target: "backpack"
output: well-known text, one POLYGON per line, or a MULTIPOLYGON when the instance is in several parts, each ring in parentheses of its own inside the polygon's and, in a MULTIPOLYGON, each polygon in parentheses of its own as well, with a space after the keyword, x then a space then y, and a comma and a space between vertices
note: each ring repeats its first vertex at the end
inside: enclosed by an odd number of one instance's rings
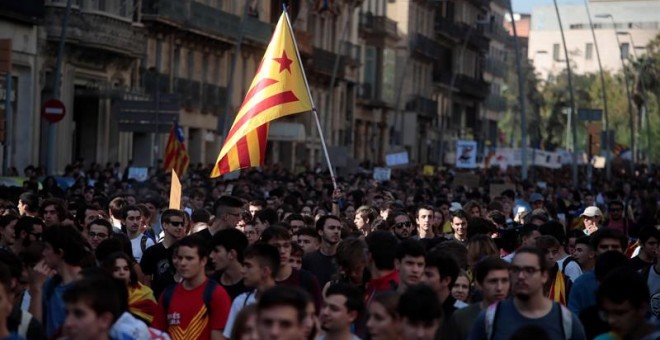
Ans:
MULTIPOLYGON (((140 247, 143 254, 147 248, 147 243, 150 239, 152 240, 154 240, 145 233, 147 232, 143 233, 140 242, 140 247)), ((154 243, 156 243, 155 241, 154 243)))
MULTIPOLYGON (((497 313, 500 307, 500 303, 498 302, 487 307, 484 320, 485 320, 486 338, 488 340, 492 339, 495 330, 497 313)), ((560 327, 564 334, 565 339, 572 339, 572 312, 567 308, 560 304, 553 302, 553 304, 558 304, 560 308, 561 320, 560 327)))
POLYGON ((564 273, 567 267, 567 265, 571 263, 572 262, 577 262, 573 257, 569 255, 564 261, 562 265, 561 272, 564 273))
MULTIPOLYGON (((207 279, 206 285, 204 289, 203 296, 203 301, 206 308, 206 312, 203 317, 206 317, 211 314, 211 302, 213 295, 215 291, 218 286, 218 283, 211 279, 207 279)), ((178 284, 173 284, 164 289, 162 297, 163 307, 166 315, 168 311, 175 289, 178 284)))

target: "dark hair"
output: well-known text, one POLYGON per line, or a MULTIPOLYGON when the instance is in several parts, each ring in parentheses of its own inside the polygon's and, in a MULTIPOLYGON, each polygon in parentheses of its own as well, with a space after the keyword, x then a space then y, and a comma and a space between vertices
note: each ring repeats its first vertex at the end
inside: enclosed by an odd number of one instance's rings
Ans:
POLYGON ((16 215, 12 214, 8 214, 4 215, 0 215, 0 228, 4 228, 8 226, 11 222, 19 219, 20 218, 16 215))
POLYGON ((532 235, 534 231, 538 231, 539 227, 536 225, 530 223, 526 223, 520 227, 519 235, 521 240, 525 237, 532 235))
POLYGON ((496 232, 497 226, 491 221, 487 219, 479 217, 472 217, 468 220, 467 227, 467 234, 466 236, 468 240, 473 237, 477 235, 485 235, 496 232))
POLYGON ((395 251, 396 253, 396 259, 401 260, 406 256, 417 257, 426 257, 426 252, 424 247, 419 240, 411 239, 407 239, 400 242, 397 246, 395 251))
MULTIPOLYGON (((114 236, 106 239, 101 242, 97 247, 94 252, 97 261, 101 263, 111 255, 118 252, 122 252, 128 255, 132 259, 132 249, 131 244, 129 239, 127 244, 126 240, 119 237, 114 237, 114 236)), ((131 262, 135 262, 133 259, 131 262)), ((125 235, 123 234, 117 234, 120 235, 125 235)))
POLYGON ((316 229, 309 227, 305 227, 298 229, 294 234, 294 235, 299 236, 309 236, 315 238, 320 242, 321 242, 321 237, 317 231, 316 229))
POLYGON ((390 270, 394 269, 395 253, 391 250, 396 248, 398 241, 396 237, 391 232, 376 230, 366 236, 366 241, 368 249, 376 268, 380 270, 390 270))
POLYGON ((450 213, 451 217, 451 219, 456 218, 462 219, 463 220, 468 220, 468 216, 466 212, 463 210, 459 209, 450 213))
POLYGON ((262 200, 253 200, 248 202, 248 206, 256 206, 264 208, 266 205, 266 203, 262 200))
POLYGON ((297 319, 299 323, 303 321, 306 315, 307 305, 311 300, 308 294, 299 288, 285 285, 279 285, 281 286, 276 286, 265 291, 262 295, 257 304, 257 309, 258 313, 266 309, 284 306, 291 307, 295 309, 297 313, 297 319))
POLYGON ((452 288, 460 272, 460 268, 455 258, 443 252, 437 250, 433 250, 427 254, 425 261, 426 267, 433 267, 437 269, 438 273, 441 278, 450 278, 449 288, 452 288))
POLYGON ((437 294, 430 286, 420 284, 408 288, 400 297, 397 309, 398 314, 403 318, 405 318, 414 323, 420 322, 427 323, 427 324, 443 318, 443 310, 437 294))
POLYGON ((648 241, 651 237, 656 239, 656 241, 660 241, 660 231, 654 226, 643 226, 639 232, 638 239, 639 237, 640 244, 643 248, 644 243, 648 241))
POLYGON ((256 259, 260 266, 264 267, 268 267, 271 271, 271 275, 274 279, 279 270, 280 264, 280 257, 279 252, 277 248, 271 245, 263 243, 256 243, 246 248, 244 255, 244 259, 256 259))
POLYGON ((616 304, 621 304, 627 301, 635 308, 639 308, 650 303, 651 299, 648 285, 644 276, 630 268, 623 267, 615 269, 604 278, 597 289, 596 295, 599 306, 602 306, 604 300, 608 300, 616 304))
POLYGON ((31 212, 37 212, 39 209, 39 199, 37 195, 31 192, 23 192, 19 197, 19 201, 23 202, 26 206, 27 210, 31 212))
POLYGON ((200 223, 204 223, 208 224, 211 216, 209 212, 204 209, 197 209, 192 212, 191 216, 191 220, 193 224, 200 223))
POLYGON ((69 288, 64 292, 63 297, 64 302, 68 304, 83 301, 87 303, 94 312, 98 315, 105 313, 111 313, 113 323, 125 312, 125 308, 127 304, 128 294, 125 284, 115 279, 110 275, 101 271, 95 271, 89 273, 81 279, 73 282, 69 288))
POLYGON ((560 222, 556 221, 550 221, 541 225, 538 230, 542 235, 546 235, 553 236, 559 243, 562 246, 566 245, 567 241, 567 236, 563 226, 560 222))
POLYGON ((234 339, 241 339, 248 329, 247 328, 247 323, 249 319, 257 313, 257 306, 254 304, 248 304, 240 310, 240 311, 236 316, 231 332, 231 335, 229 339, 233 340, 234 339))
POLYGON ((142 215, 142 211, 138 206, 134 205, 125 205, 121 210, 121 219, 126 219, 128 216, 128 212, 132 211, 136 211, 140 212, 140 215, 142 215))
POLYGON ((431 211, 432 213, 435 212, 436 208, 435 210, 432 206, 426 204, 422 204, 422 205, 417 206, 415 212, 415 217, 418 217, 419 215, 419 211, 422 210, 422 209, 431 211))
POLYGON ((594 273, 598 281, 601 282, 606 278, 609 273, 618 268, 622 268, 628 266, 629 260, 623 253, 616 251, 606 251, 596 257, 596 260, 594 268, 594 273))
POLYGON ((12 284, 12 275, 10 269, 6 264, 2 263, 0 263, 0 283, 3 287, 5 291, 7 294, 11 294, 13 289, 12 284))
POLYGON ((89 224, 90 228, 93 225, 98 225, 106 228, 108 232, 108 237, 112 236, 114 232, 114 229, 112 225, 109 221, 105 219, 99 218, 100 219, 96 219, 89 224))
POLYGON ((185 221, 186 219, 186 215, 182 210, 174 209, 168 209, 164 211, 163 211, 161 215, 161 223, 163 224, 169 221, 171 217, 179 217, 185 221))
POLYGON ((586 245, 592 250, 594 250, 590 237, 583 234, 581 235, 583 236, 576 238, 575 244, 582 244, 586 245))
POLYGON ((178 248, 185 247, 193 248, 197 249, 197 253, 200 259, 204 258, 208 259, 210 251, 208 248, 208 241, 204 239, 198 234, 189 235, 184 237, 176 242, 178 247, 178 248))
POLYGON ((126 200, 122 197, 114 197, 110 202, 108 206, 110 212, 112 216, 113 217, 117 218, 121 218, 123 208, 128 204, 126 200))
POLYGON ((133 285, 137 285, 138 281, 138 277, 134 267, 133 266, 134 262, 129 255, 123 252, 115 252, 106 257, 101 263, 101 268, 111 275, 113 274, 116 261, 119 259, 123 259, 127 262, 130 274, 129 284, 133 285))
POLYGON ((367 248, 366 244, 362 239, 355 237, 351 237, 341 241, 338 245, 336 255, 337 265, 342 269, 347 272, 349 272, 356 268, 356 261, 364 260, 364 252, 367 248))
POLYGON ((561 247, 561 245, 558 240, 554 237, 549 235, 543 235, 537 239, 536 244, 537 247, 545 252, 549 249, 555 247, 561 247))
POLYGON ((72 226, 60 225, 54 225, 43 231, 43 241, 51 246, 55 252, 63 252, 63 261, 67 264, 74 266, 81 266, 88 260, 91 254, 91 247, 76 228, 72 226))
POLYGON ((510 264, 506 261, 500 258, 492 257, 487 257, 477 263, 474 267, 474 271, 473 271, 476 282, 482 284, 487 275, 492 271, 499 270, 508 270, 510 264))
POLYGON ((44 211, 48 206, 54 206, 57 214, 60 221, 64 220, 66 215, 66 210, 64 207, 64 203, 61 199, 55 198, 48 198, 50 199, 46 199, 41 203, 40 210, 40 215, 44 216, 43 215, 44 211))
POLYGON ((275 240, 278 239, 290 241, 291 240, 291 236, 288 229, 282 226, 275 225, 265 229, 262 233, 260 238, 261 242, 267 243, 271 240, 275 240))
POLYGON ((526 246, 518 249, 514 258, 520 255, 525 253, 530 254, 537 256, 538 260, 539 267, 541 272, 545 272, 549 269, 545 260, 545 252, 537 247, 530 247, 526 246))
POLYGON ((240 208, 243 206, 243 202, 239 199, 235 197, 231 196, 222 196, 214 202, 213 211, 217 217, 224 213, 224 208, 240 208))
POLYGON ((321 216, 316 222, 315 226, 317 231, 322 231, 324 228, 326 221, 330 219, 336 220, 337 222, 341 222, 340 218, 334 215, 328 214, 327 215, 321 216))
POLYGON ((276 211, 270 208, 266 208, 256 212, 254 216, 254 220, 259 219, 262 223, 265 222, 272 226, 278 222, 278 216, 276 211))
MULTIPOLYGON (((24 267, 23 262, 17 255, 10 251, 6 249, 0 249, 0 263, 6 265, 11 275, 12 279, 17 281, 22 277, 24 267)), ((11 286, 7 286, 7 292, 15 288, 11 286)))
POLYGON ((20 238, 21 231, 25 231, 27 233, 32 233, 34 230, 34 225, 42 225, 42 232, 45 228, 44 221, 36 217, 26 216, 21 216, 18 220, 15 226, 15 238, 20 238))
POLYGON ((376 293, 370 303, 378 303, 382 305, 385 309, 388 314, 393 318, 398 317, 397 309, 400 298, 400 293, 393 291, 387 291, 380 293, 376 293))
POLYGON ((304 251, 302 247, 297 243, 292 241, 291 244, 291 257, 301 257, 301 259, 304 255, 304 251))
POLYGON ((291 221, 301 221, 304 223, 305 223, 305 219, 304 218, 301 214, 293 213, 289 215, 284 219, 284 221, 285 223, 290 224, 291 221))
POLYGON ((597 250, 599 245, 602 240, 607 239, 615 239, 619 241, 621 245, 621 249, 624 250, 627 248, 628 240, 626 236, 620 231, 615 229, 609 228, 601 228, 594 232, 591 236, 591 240, 594 250, 597 250))
POLYGON ((218 231, 213 235, 212 242, 213 247, 221 246, 228 252, 235 251, 238 262, 242 263, 243 261, 245 249, 248 247, 248 240, 244 233, 234 228, 231 228, 218 231))
POLYGON ((576 229, 571 229, 566 233, 566 237, 567 243, 570 238, 574 238, 578 239, 585 236, 584 232, 580 230, 576 229))
POLYGON ((141 203, 137 204, 137 206, 141 211, 142 216, 148 220, 150 219, 152 215, 150 211, 144 203, 141 203))
POLYGON ((341 295, 345 297, 346 301, 345 306, 349 312, 355 311, 361 313, 364 306, 364 294, 355 286, 347 283, 339 282, 330 285, 327 289, 325 295, 326 298, 333 295, 341 295))

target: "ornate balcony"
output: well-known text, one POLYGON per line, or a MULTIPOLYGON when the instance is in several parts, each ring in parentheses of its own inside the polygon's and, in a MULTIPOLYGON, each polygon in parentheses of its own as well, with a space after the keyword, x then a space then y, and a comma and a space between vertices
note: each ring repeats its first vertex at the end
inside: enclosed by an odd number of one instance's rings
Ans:
MULTIPOLYGON (((128 56, 137 57, 143 53, 146 39, 142 29, 134 24, 130 19, 121 17, 117 15, 97 11, 89 12, 75 8, 71 10, 67 31, 67 42, 78 46, 110 52, 128 56)), ((62 19, 65 13, 65 7, 49 4, 46 8, 45 26, 48 40, 59 41, 62 29, 62 19)))
POLYGON ((413 52, 417 54, 426 58, 434 60, 437 59, 440 53, 440 46, 437 42, 432 39, 418 33, 414 33, 411 37, 410 42, 410 47, 413 52))
MULTIPOLYGON (((187 0, 143 0, 142 5, 143 20, 146 21, 154 20, 182 28, 197 30, 215 35, 233 38, 237 37, 240 29, 240 17, 218 9, 195 1, 187 0)), ((253 23, 249 33, 246 28, 246 36, 262 40, 264 35, 262 26, 257 27, 258 23, 253 23)))
MULTIPOLYGON (((314 47, 312 57, 312 66, 311 68, 314 72, 328 76, 332 76, 335 63, 336 62, 337 54, 320 48, 314 47)), ((340 57, 339 67, 338 67, 336 76, 340 78, 344 76, 345 57, 340 57)))
POLYGON ((473 78, 460 74, 456 76, 455 85, 459 90, 462 94, 480 99, 484 99, 488 96, 489 92, 490 85, 488 82, 478 79, 473 78))
POLYGON ((274 27, 272 24, 262 21, 257 18, 252 17, 248 16, 244 24, 244 33, 246 38, 253 40, 265 46, 269 43, 273 33, 274 27))
POLYGON ((435 32, 448 38, 454 40, 458 40, 462 39, 465 35, 465 27, 448 18, 440 16, 436 16, 435 21, 435 32))
POLYGON ((438 114, 438 101, 418 95, 411 98, 406 104, 406 111, 416 112, 420 115, 431 119, 435 118, 438 114))
POLYGON ((359 22, 359 27, 360 33, 367 35, 387 36, 396 39, 398 38, 397 22, 394 21, 384 16, 373 16, 370 12, 360 13, 359 22))

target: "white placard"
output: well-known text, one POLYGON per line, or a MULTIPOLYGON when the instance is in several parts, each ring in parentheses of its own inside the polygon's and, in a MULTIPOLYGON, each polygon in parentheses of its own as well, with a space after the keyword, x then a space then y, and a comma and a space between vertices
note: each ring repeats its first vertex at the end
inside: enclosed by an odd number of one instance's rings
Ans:
POLYGON ((391 168, 375 167, 373 171, 373 179, 380 182, 390 180, 391 176, 391 168))
POLYGON ((477 161, 476 163, 477 155, 477 141, 457 140, 456 159, 456 168, 468 168, 472 169, 477 168, 477 161))

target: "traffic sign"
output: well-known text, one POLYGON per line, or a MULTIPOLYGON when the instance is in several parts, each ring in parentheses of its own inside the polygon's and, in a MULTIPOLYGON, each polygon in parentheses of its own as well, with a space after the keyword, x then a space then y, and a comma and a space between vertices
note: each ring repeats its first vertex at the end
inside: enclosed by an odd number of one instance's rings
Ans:
POLYGON ((56 123, 63 119, 66 113, 66 109, 64 104, 60 101, 56 99, 51 99, 44 103, 41 114, 44 119, 52 123, 56 123))

